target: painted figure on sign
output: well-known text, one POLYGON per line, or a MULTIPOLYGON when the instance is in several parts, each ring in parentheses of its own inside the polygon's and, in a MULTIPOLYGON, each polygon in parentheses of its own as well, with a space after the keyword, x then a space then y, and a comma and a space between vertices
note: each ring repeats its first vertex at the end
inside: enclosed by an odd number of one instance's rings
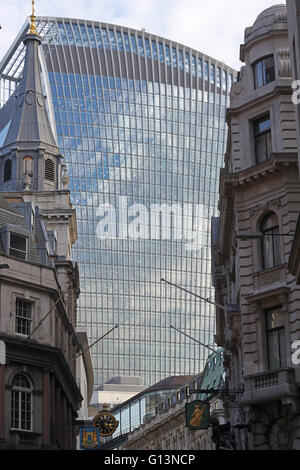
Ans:
POLYGON ((196 405, 193 413, 192 418, 190 421, 190 425, 194 427, 198 427, 200 424, 202 420, 205 409, 205 407, 204 406, 201 410, 199 405, 196 405))

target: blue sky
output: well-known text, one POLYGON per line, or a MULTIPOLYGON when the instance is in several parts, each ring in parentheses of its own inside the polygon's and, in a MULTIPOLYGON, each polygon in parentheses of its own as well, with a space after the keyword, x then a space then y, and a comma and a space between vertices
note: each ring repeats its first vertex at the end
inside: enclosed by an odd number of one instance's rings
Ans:
MULTIPOLYGON (((80 18, 108 22, 138 29, 144 28, 149 32, 168 38, 194 48, 226 63, 236 68, 240 68, 239 55, 239 47, 243 40, 245 27, 250 26, 261 11, 277 2, 272 0, 176 0, 45 0, 36 0, 36 14, 38 15, 80 18)), ((0 31, 0 55, 1 59, 24 22, 26 17, 31 11, 31 0, 1 0, 0 7, 0 23, 2 27, 0 31)))

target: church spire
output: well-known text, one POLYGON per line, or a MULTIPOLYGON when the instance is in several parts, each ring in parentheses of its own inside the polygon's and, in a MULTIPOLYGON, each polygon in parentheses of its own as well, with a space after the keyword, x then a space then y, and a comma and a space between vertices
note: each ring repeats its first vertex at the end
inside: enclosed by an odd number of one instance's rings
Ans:
POLYGON ((30 31, 24 38, 24 43, 26 47, 26 51, 22 78, 15 92, 6 105, 0 111, 0 130, 2 122, 7 124, 6 135, 0 151, 0 160, 1 170, 0 191, 41 190, 55 190, 60 189, 61 156, 49 119, 46 106, 46 99, 43 92, 41 77, 41 68, 39 58, 39 49, 42 39, 37 32, 35 20, 34 1, 32 1, 32 10, 30 31), (5 166, 6 160, 11 161, 5 166))

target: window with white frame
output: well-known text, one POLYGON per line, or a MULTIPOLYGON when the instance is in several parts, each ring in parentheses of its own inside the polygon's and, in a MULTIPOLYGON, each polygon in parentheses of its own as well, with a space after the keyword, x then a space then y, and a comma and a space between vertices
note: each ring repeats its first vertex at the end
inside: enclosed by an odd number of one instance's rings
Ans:
POLYGON ((32 319, 33 315, 32 316, 33 310, 33 306, 32 302, 25 301, 21 299, 17 299, 16 302, 16 308, 15 329, 16 333, 28 336, 31 332, 32 319))
POLYGON ((26 260, 27 256, 27 237, 13 233, 9 233, 9 255, 25 260, 26 260))
POLYGON ((13 381, 11 393, 11 428, 14 429, 26 431, 32 431, 32 388, 29 380, 24 373, 20 373, 16 375, 13 381))

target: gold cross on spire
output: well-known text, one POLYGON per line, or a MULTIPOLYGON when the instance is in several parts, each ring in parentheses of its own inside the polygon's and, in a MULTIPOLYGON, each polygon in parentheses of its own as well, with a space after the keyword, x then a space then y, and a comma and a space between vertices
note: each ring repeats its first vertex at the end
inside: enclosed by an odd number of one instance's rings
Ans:
POLYGON ((34 0, 32 0, 32 10, 31 21, 30 30, 30 34, 37 34, 36 26, 35 21, 36 20, 35 13, 35 5, 34 0))

